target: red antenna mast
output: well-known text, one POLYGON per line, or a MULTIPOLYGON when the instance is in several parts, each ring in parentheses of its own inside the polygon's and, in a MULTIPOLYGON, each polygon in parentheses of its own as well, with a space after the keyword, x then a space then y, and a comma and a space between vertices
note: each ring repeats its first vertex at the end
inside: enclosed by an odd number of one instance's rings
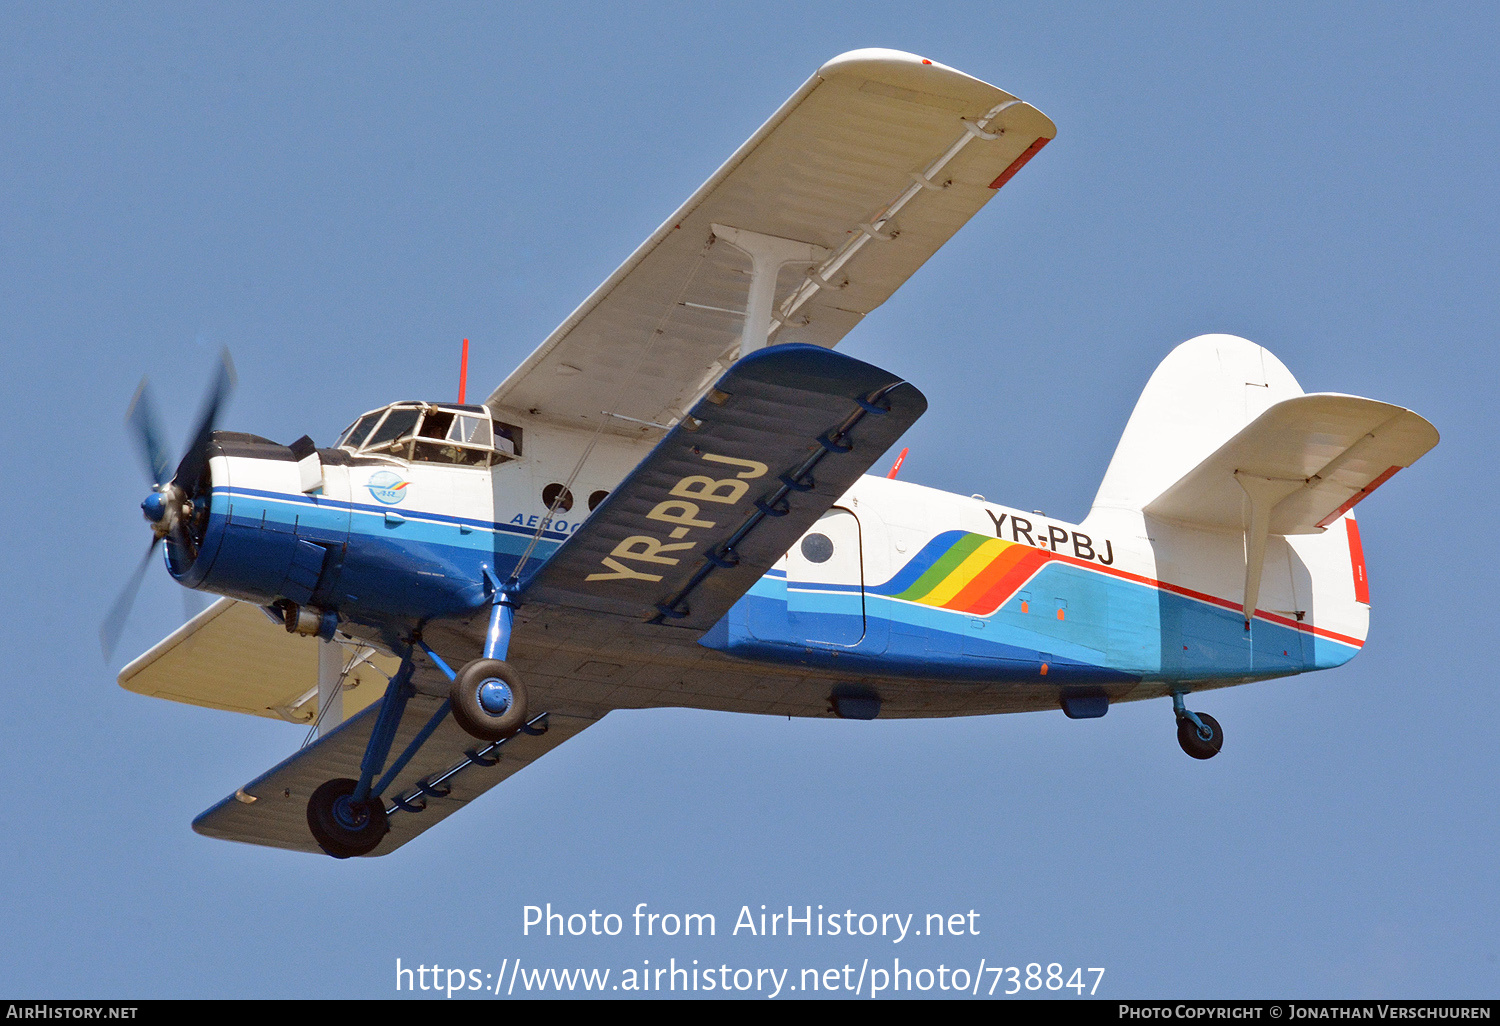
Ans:
POLYGON ((909 451, 909 447, 905 447, 902 451, 893 465, 887 475, 888 479, 895 479, 899 470, 903 463, 909 451))
POLYGON ((458 398, 458 404, 463 405, 465 402, 466 391, 467 371, 469 351, 469 341, 466 337, 463 341, 458 398))

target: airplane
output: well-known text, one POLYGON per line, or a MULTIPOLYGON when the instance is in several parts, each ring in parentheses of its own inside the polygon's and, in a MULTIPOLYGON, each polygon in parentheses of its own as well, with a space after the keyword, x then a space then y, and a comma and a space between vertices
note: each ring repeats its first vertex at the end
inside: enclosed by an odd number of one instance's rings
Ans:
POLYGON ((135 693, 308 725, 304 746, 197 817, 192 828, 207 836, 343 858, 386 855, 615 709, 674 707, 851 720, 1058 711, 1071 718, 1101 718, 1115 702, 1170 699, 1181 749, 1200 761, 1222 751, 1223 727, 1187 699, 1206 690, 1341 666, 1367 638, 1370 596, 1354 506, 1439 441, 1433 425, 1404 407, 1338 393, 1307 393, 1270 351, 1234 335, 1201 335, 1174 348, 1145 385, 1088 515, 1078 524, 869 472, 927 408, 916 385, 834 349, 1055 136, 1055 125, 1035 107, 987 83, 915 54, 860 49, 826 62, 481 404, 466 403, 466 361, 457 401, 396 401, 362 414, 327 448, 217 429, 234 377, 226 355, 186 453, 173 471, 144 391, 127 414, 153 483, 142 510, 154 533, 145 559, 101 633, 108 651, 158 544, 175 581, 222 597, 121 670, 118 683, 135 693))

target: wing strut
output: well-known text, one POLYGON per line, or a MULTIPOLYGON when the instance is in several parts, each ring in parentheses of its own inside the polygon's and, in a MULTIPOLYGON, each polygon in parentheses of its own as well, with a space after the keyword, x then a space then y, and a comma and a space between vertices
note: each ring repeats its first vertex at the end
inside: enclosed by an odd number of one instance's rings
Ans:
POLYGON ((792 263, 814 264, 828 256, 829 250, 811 243, 799 242, 717 224, 711 224, 715 236, 752 257, 752 274, 740 345, 740 355, 744 356, 765 346, 770 332, 775 289, 781 266, 792 263))

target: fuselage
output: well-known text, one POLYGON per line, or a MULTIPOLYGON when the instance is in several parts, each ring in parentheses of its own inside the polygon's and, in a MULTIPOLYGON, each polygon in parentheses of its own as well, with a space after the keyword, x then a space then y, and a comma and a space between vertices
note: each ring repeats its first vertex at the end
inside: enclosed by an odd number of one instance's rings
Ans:
MULTIPOLYGON (((738 660, 884 679, 1094 686, 1160 681, 1212 686, 1328 668, 1349 660, 1367 635, 1368 607, 1357 599, 1345 523, 1322 535, 1272 540, 1258 612, 1247 630, 1240 609, 1244 543, 1239 535, 1187 529, 1118 510, 1097 512, 1079 524, 896 480, 864 476, 699 642, 738 660)), ((605 445, 594 454, 595 474, 581 474, 549 520, 542 494, 571 460, 545 460, 546 444, 536 437, 532 458, 489 467, 453 466, 320 450, 321 479, 305 492, 292 451, 263 439, 224 434, 215 445, 208 523, 200 553, 190 565, 168 563, 181 583, 265 605, 300 607, 335 614, 347 630, 384 638, 435 621, 469 618, 488 605, 485 568, 501 577, 534 570, 588 517, 587 497, 607 492, 639 457, 635 447, 605 445)))

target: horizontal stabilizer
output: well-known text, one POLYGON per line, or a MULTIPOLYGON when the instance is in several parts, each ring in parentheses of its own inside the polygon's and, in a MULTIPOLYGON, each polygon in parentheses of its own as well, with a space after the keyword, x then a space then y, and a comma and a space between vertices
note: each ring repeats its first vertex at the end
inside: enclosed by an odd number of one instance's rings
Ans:
POLYGON ((926 400, 915 387, 874 366, 814 345, 789 344, 762 349, 735 364, 524 586, 525 600, 626 615, 700 631, 710 628, 926 410, 926 400))
MULTIPOLYGON (((391 830, 370 855, 387 855, 596 721, 582 716, 549 714, 545 719, 547 730, 539 735, 519 734, 499 745, 493 765, 482 765, 494 757, 483 753, 488 744, 466 734, 448 715, 384 793, 391 830), (434 780, 459 765, 464 768, 425 795, 419 788, 421 780, 434 780), (467 752, 479 755, 479 762, 471 761, 467 752), (398 808, 397 798, 406 802, 407 809, 398 808)), ((359 779, 362 758, 381 705, 375 703, 331 733, 299 751, 199 816, 192 825, 196 832, 210 837, 313 853, 322 852, 307 824, 306 810, 309 796, 326 781, 339 778, 359 779)), ((392 756, 403 751, 444 701, 420 693, 408 701, 391 750, 392 756)))
POLYGON ((1267 533, 1281 535, 1320 533, 1402 467, 1409 466, 1439 442, 1437 430, 1417 413, 1389 404, 1345 394, 1308 394, 1276 403, 1144 507, 1146 513, 1156 517, 1211 528, 1245 530, 1250 506, 1264 503, 1268 512, 1267 533))

